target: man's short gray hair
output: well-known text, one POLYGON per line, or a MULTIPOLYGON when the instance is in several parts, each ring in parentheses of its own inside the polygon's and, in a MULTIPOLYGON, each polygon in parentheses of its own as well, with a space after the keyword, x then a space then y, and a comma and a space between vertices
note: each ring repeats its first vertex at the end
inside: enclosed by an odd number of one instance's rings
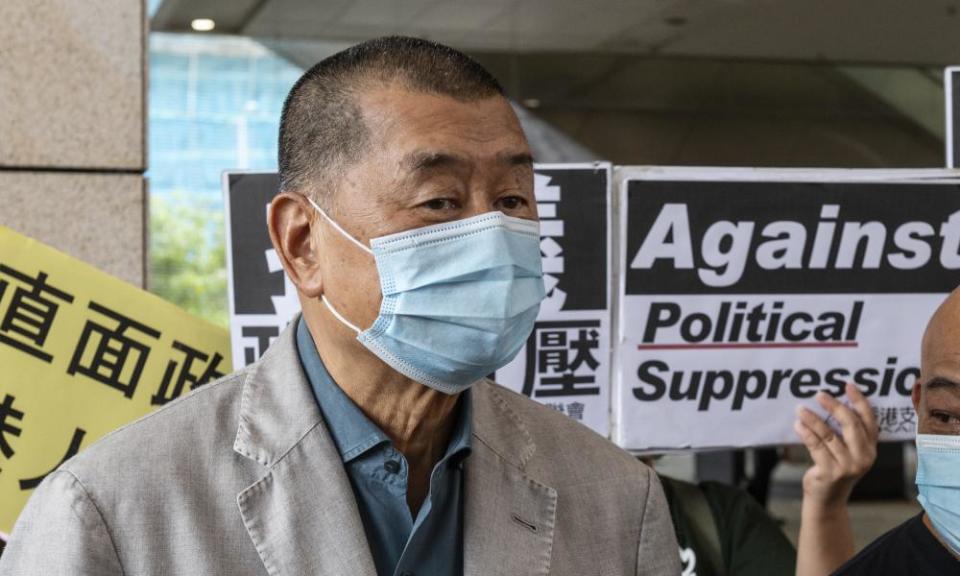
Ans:
POLYGON ((281 190, 307 194, 323 205, 345 166, 357 160, 370 144, 370 132, 364 121, 357 97, 364 90, 397 82, 414 91, 447 96, 463 101, 472 101, 505 94, 502 86, 485 68, 461 52, 440 44, 417 38, 394 36, 367 41, 328 57, 312 67, 295 84, 284 102, 279 133, 279 169, 281 190))

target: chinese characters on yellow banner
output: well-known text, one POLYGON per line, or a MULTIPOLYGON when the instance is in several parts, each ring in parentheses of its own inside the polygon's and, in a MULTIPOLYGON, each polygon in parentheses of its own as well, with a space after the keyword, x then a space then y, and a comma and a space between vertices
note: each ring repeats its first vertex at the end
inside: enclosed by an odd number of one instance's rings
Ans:
POLYGON ((0 532, 8 534, 33 488, 58 465, 109 432, 231 371, 229 332, 200 319, 155 296, 0 225, 0 532))

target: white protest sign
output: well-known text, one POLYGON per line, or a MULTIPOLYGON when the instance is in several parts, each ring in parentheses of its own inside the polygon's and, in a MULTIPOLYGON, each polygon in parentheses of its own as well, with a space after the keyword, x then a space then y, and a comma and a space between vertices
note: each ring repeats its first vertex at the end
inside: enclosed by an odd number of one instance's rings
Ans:
POLYGON ((617 443, 638 450, 797 443, 792 427, 796 404, 811 405, 818 390, 840 396, 847 381, 855 382, 875 406, 884 439, 912 438, 916 422, 909 393, 919 373, 919 345, 926 322, 947 293, 960 282, 960 184, 949 171, 838 171, 713 170, 621 168, 620 173, 620 281, 618 366, 614 405, 617 443))

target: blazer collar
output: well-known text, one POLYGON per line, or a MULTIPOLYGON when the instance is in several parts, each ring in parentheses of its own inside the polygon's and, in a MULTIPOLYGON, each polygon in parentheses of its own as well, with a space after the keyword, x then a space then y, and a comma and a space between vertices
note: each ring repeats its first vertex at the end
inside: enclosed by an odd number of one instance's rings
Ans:
POLYGON ((241 401, 239 423, 234 445, 236 452, 267 467, 271 467, 312 429, 322 422, 322 417, 315 398, 301 366, 296 345, 296 327, 299 321, 299 314, 268 349, 261 359, 250 367, 244 383, 241 401))
POLYGON ((485 380, 474 386, 474 437, 478 440, 466 462, 464 521, 464 576, 481 576, 493 572, 515 576, 545 576, 551 572, 553 539, 556 519, 557 491, 532 476, 526 465, 537 449, 530 433, 517 413, 511 409, 505 398, 507 392, 485 380))
MULTIPOLYGON (((323 421, 316 399, 301 365, 296 343, 296 329, 301 318, 297 315, 258 362, 249 367, 242 394, 239 422, 234 444, 236 452, 267 467, 271 467, 312 429, 323 421)), ((520 418, 507 404, 500 389, 490 381, 484 379, 472 388, 472 435, 516 468, 523 470, 537 448, 520 418)))
POLYGON ((303 574, 377 576, 352 489, 337 449, 324 423, 312 391, 300 364, 295 341, 296 319, 283 332, 258 363, 252 366, 244 383, 238 429, 233 446, 236 452, 263 465, 267 469, 262 477, 237 495, 237 502, 242 521, 270 576, 303 574))
MULTIPOLYGON (((273 576, 284 574, 354 574, 360 576, 375 576, 375 569, 353 493, 336 446, 326 428, 296 351, 295 332, 298 319, 293 320, 259 361, 249 368, 244 384, 234 451, 266 467, 265 475, 238 495, 237 501, 242 520, 268 572, 273 576)), ((503 390, 485 380, 472 389, 473 450, 466 462, 464 521, 464 576, 482 576, 492 570, 517 576, 547 575, 550 571, 558 492, 530 475, 527 466, 537 447, 519 415, 509 406, 503 390)))
POLYGON ((488 379, 476 384, 471 391, 473 395, 473 429, 475 437, 509 464, 522 471, 536 450, 536 446, 529 432, 519 416, 509 406, 504 397, 505 392, 488 379))

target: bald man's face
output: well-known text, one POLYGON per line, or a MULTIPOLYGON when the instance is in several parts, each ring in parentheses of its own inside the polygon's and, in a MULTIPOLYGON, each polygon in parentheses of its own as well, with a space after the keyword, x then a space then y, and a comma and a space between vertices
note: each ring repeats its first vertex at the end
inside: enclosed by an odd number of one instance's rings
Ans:
POLYGON ((921 376, 913 392, 913 400, 918 416, 918 433, 925 434, 960 435, 960 289, 954 291, 936 312, 928 325, 923 341, 921 365, 921 376))

